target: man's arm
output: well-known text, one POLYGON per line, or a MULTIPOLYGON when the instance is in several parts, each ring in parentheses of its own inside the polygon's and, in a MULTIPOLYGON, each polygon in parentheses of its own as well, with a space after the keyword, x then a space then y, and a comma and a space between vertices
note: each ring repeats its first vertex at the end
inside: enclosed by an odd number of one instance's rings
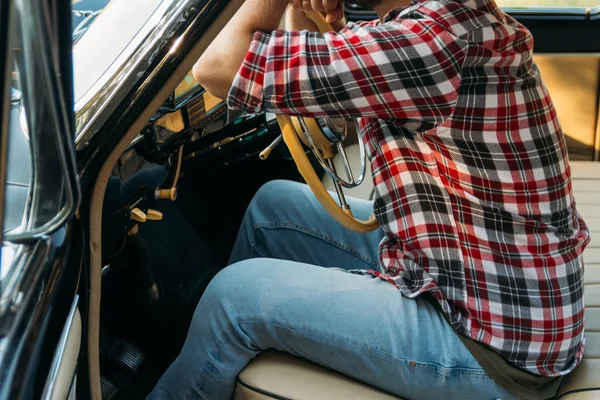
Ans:
POLYGON ((413 131, 426 131, 444 122, 452 113, 456 104, 468 43, 449 32, 440 23, 427 18, 399 19, 379 24, 356 24, 349 29, 321 34, 313 32, 275 30, 287 6, 287 0, 247 0, 245 4, 210 46, 194 68, 195 76, 204 87, 215 96, 227 99, 228 107, 251 113, 266 112, 313 117, 331 116, 349 118, 363 117, 390 120, 413 131))
MULTIPOLYGON (((270 32, 276 30, 290 1, 286 0, 246 0, 237 12, 207 49, 193 68, 194 78, 209 92, 219 98, 226 98, 235 76, 241 65, 249 48, 255 31, 270 32)), ((303 3, 298 0, 293 0, 293 9, 291 6, 286 21, 286 29, 301 30, 305 29, 315 30, 314 24, 304 16, 302 6, 308 11, 313 10, 327 12, 327 20, 333 24, 334 29, 339 30, 343 25, 343 10, 342 3, 338 0, 316 0, 311 3, 303 3)))
POLYGON ((193 76, 206 90, 217 97, 225 99, 232 82, 244 59, 249 48, 255 31, 259 30, 269 32, 277 29, 288 4, 288 0, 246 0, 237 12, 205 51, 193 68, 193 76))
POLYGON ((350 29, 322 34, 304 31, 291 31, 256 32, 248 52, 228 94, 227 103, 230 108, 252 113, 265 112, 312 117, 376 118, 390 120, 413 131, 426 131, 444 122, 452 113, 456 104, 468 44, 447 31, 435 21, 427 19, 400 19, 380 25, 355 25, 350 29))

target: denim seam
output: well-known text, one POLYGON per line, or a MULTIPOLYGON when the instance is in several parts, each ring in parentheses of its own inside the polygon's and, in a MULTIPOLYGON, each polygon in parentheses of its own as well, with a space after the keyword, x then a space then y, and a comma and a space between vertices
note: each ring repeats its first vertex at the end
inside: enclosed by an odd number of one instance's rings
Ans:
MULTIPOLYGON (((356 249, 355 247, 349 246, 342 242, 336 240, 318 231, 307 228, 296 224, 283 222, 274 222, 276 223, 260 224, 254 224, 254 230, 263 229, 285 229, 294 230, 314 237, 323 240, 356 257, 379 270, 379 262, 372 259, 356 249)), ((254 250, 254 241, 252 247, 252 253, 254 250)))
POLYGON ((254 258, 256 243, 256 236, 254 232, 253 231, 252 239, 250 242, 250 254, 249 258, 254 258))
MULTIPOLYGON (((400 358, 378 347, 371 347, 347 340, 348 339, 341 340, 333 336, 329 337, 325 335, 319 334, 302 329, 295 328, 279 324, 269 324, 270 327, 283 329, 303 334, 308 337, 314 337, 329 342, 345 345, 349 345, 362 350, 374 351, 379 354, 387 356, 397 361, 405 363, 410 367, 433 371, 439 375, 444 377, 461 376, 467 375, 472 376, 479 376, 491 379, 486 371, 482 368, 474 368, 458 366, 446 366, 436 362, 426 361, 418 361, 406 358, 400 358)), ((260 320, 238 320, 239 324, 256 324, 265 325, 265 322, 260 320)))
POLYGON ((199 381, 195 382, 193 387, 197 393, 206 396, 206 391, 201 387, 212 383, 212 381, 207 381, 207 376, 214 376, 214 374, 210 374, 207 370, 208 366, 211 364, 216 371, 217 369, 214 365, 213 361, 219 358, 225 345, 233 335, 235 328, 233 325, 229 325, 229 329, 223 339, 219 344, 217 349, 215 353, 211 354, 211 356, 204 364, 200 369, 201 376, 199 381))

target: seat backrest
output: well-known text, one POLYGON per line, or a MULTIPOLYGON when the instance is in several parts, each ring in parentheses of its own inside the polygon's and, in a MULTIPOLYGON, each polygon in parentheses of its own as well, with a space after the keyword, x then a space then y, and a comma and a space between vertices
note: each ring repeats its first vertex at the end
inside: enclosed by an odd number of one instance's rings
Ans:
POLYGON ((597 122, 600 108, 599 98, 600 80, 600 55, 556 54, 535 54, 534 59, 540 70, 543 79, 550 93, 558 113, 559 119, 565 135, 571 160, 591 161, 595 159, 598 160, 600 147, 600 126, 597 122))

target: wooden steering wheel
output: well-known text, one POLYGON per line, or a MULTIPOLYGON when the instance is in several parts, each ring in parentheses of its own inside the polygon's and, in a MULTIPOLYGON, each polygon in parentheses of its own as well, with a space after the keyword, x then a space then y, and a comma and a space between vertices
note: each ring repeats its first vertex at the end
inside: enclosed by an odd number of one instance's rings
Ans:
MULTIPOLYGON (((300 173, 316 197, 326 210, 340 223, 347 228, 354 231, 366 233, 378 229, 378 223, 373 215, 366 221, 355 218, 345 198, 342 187, 352 188, 359 185, 364 178, 366 167, 366 156, 363 142, 359 140, 361 163, 361 172, 358 178, 354 178, 343 144, 346 134, 346 121, 341 118, 325 118, 317 120, 312 118, 292 117, 285 115, 277 115, 277 120, 281 129, 283 138, 295 162, 300 173), (339 204, 334 200, 322 183, 305 153, 302 143, 310 148, 323 168, 332 178, 339 200, 339 204), (342 158, 347 179, 341 178, 335 169, 333 162, 333 147, 335 147, 342 158)), ((333 31, 331 26, 320 13, 316 12, 305 13, 322 33, 333 31)))

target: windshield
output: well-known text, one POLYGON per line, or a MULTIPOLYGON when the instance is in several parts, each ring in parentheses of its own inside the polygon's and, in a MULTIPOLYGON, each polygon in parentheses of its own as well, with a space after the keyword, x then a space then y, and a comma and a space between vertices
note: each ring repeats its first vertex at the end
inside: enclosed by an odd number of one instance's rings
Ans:
POLYGON ((72 0, 72 11, 73 41, 74 45, 81 38, 92 24, 96 18, 107 5, 110 0, 72 0))
POLYGON ((73 5, 75 12, 73 18, 79 21, 74 31, 74 40, 77 35, 73 50, 74 84, 76 111, 81 108, 94 97, 98 87, 102 86, 104 78, 110 77, 119 69, 123 61, 119 58, 128 58, 128 49, 133 51, 144 38, 144 31, 153 26, 149 22, 155 14, 161 15, 161 10, 173 0, 106 0, 77 0, 73 5))

